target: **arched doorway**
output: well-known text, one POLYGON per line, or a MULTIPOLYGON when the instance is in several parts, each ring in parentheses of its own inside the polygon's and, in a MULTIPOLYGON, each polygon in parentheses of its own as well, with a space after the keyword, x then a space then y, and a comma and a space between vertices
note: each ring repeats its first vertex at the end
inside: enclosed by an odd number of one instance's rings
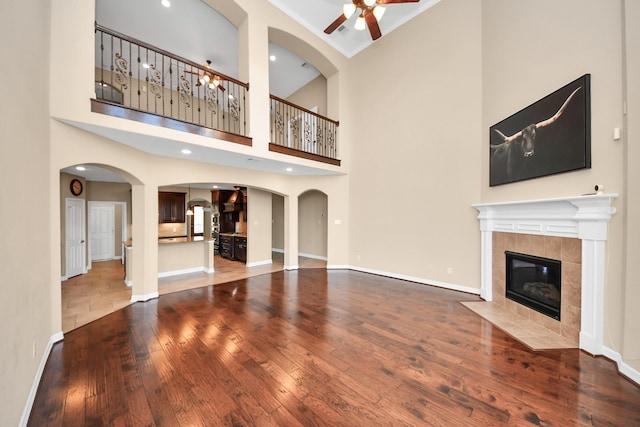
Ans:
POLYGON ((299 264, 301 268, 310 267, 326 267, 327 256, 328 228, 327 211, 328 213, 328 198, 326 194, 317 190, 310 190, 301 194, 298 199, 298 244, 299 264))
POLYGON ((132 197, 131 186, 126 173, 105 165, 83 164, 60 169, 60 204, 61 208, 60 227, 60 247, 65 249, 60 251, 61 285, 61 304, 62 332, 67 332, 106 315, 131 303, 131 289, 125 282, 126 243, 131 240, 131 213, 132 197), (76 265, 76 258, 81 260, 80 269, 76 265), (82 230, 73 230, 79 223, 82 230), (83 220, 76 220, 79 215, 83 220))

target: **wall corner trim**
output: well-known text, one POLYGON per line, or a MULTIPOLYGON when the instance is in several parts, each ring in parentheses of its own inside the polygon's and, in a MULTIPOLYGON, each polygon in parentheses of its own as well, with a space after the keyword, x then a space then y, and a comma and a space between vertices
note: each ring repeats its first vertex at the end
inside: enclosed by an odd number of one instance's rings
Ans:
POLYGON ((28 422, 35 398, 44 370, 47 361, 53 346, 56 342, 62 341, 64 337, 61 331, 52 335, 49 340, 46 348, 42 355, 41 360, 28 396, 19 424, 20 427, 26 427, 28 422))

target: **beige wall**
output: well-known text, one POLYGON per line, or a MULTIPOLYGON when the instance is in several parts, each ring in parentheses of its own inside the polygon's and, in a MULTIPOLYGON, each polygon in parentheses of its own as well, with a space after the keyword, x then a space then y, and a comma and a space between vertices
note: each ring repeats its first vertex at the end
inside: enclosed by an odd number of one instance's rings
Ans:
POLYGON ((623 280, 624 286, 622 308, 612 303, 612 310, 623 308, 623 340, 622 355, 625 360, 635 360, 633 365, 636 370, 640 369, 640 312, 637 308, 637 303, 640 299, 640 289, 638 278, 640 274, 640 192, 637 187, 640 182, 640 117, 640 50, 640 2, 632 0, 624 0, 626 16, 625 26, 626 42, 626 61, 627 67, 624 71, 626 79, 627 113, 624 119, 623 140, 625 181, 624 188, 625 199, 624 208, 625 219, 623 236, 625 240, 623 280))
POLYGON ((272 258, 271 246, 272 238, 272 197, 270 192, 265 191, 249 187, 247 190, 247 200, 248 204, 246 229, 248 238, 248 243, 247 264, 271 262, 272 258))
POLYGON ((292 94, 287 99, 287 101, 310 110, 317 106, 317 114, 327 117, 327 79, 322 75, 320 75, 303 87, 292 94))
POLYGON ((284 198, 280 195, 276 194, 272 194, 272 248, 277 250, 284 251, 284 198))
POLYGON ((304 193, 299 196, 298 201, 299 208, 298 215, 298 229, 299 237, 298 250, 300 254, 323 258, 327 257, 327 196, 321 192, 312 190, 304 193))
POLYGON ((479 289, 480 266, 479 230, 475 212, 471 205, 480 201, 479 175, 482 156, 481 140, 484 133, 480 125, 481 103, 481 15, 480 2, 469 0, 444 0, 357 55, 348 63, 342 85, 340 125, 341 139, 352 143, 352 164, 350 178, 350 262, 353 266, 479 289), (368 70, 376 76, 385 76, 386 86, 374 77, 370 85, 362 85, 362 70, 368 70))
POLYGON ((60 301, 51 295, 53 285, 50 274, 54 264, 59 271, 59 258, 52 254, 60 252, 59 239, 53 239, 51 235, 59 233, 59 223, 54 231, 49 224, 51 198, 59 199, 59 173, 53 177, 49 174, 50 146, 48 107, 48 79, 41 78, 49 60, 50 3, 29 0, 16 3, 3 3, 0 7, 0 39, 4 41, 2 49, 3 65, 0 69, 0 80, 11 83, 0 100, 0 127, 2 131, 2 153, 0 157, 0 205, 0 224, 11 225, 4 228, 0 246, 0 270, 3 274, 0 289, 0 334, 2 341, 0 348, 0 382, 4 395, 0 402, 0 425, 17 426, 50 337, 61 329, 52 327, 53 306, 60 301), (38 57, 39 67, 25 67, 17 73, 15 67, 33 62, 38 57), (39 101, 25 103, 25 98, 39 101))
MULTIPOLYGON (((200 242, 178 243, 168 243, 158 244, 158 273, 169 273, 177 271, 204 269, 206 272, 213 264, 213 255, 209 252, 210 243, 202 241, 200 242), (210 254, 212 259, 209 259, 210 254)), ((137 250, 134 245, 133 251, 137 250)))

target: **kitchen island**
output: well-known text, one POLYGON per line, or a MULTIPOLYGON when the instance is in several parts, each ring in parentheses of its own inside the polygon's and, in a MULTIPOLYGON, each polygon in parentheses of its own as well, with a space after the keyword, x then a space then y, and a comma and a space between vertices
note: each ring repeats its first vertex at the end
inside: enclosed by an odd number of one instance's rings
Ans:
POLYGON ((214 239, 200 236, 182 237, 158 238, 158 277, 165 277, 196 272, 214 273, 214 239))
POLYGON ((247 241, 247 233, 220 233, 220 243, 219 247, 220 255, 225 258, 246 263, 247 241))

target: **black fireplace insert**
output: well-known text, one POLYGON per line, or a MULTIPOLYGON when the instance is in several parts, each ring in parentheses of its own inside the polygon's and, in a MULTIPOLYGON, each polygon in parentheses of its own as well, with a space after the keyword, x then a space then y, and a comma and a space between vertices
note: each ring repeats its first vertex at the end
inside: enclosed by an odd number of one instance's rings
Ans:
POLYGON ((510 299, 542 313, 560 321, 561 293, 561 261, 513 252, 505 251, 506 257, 506 298, 510 299))

